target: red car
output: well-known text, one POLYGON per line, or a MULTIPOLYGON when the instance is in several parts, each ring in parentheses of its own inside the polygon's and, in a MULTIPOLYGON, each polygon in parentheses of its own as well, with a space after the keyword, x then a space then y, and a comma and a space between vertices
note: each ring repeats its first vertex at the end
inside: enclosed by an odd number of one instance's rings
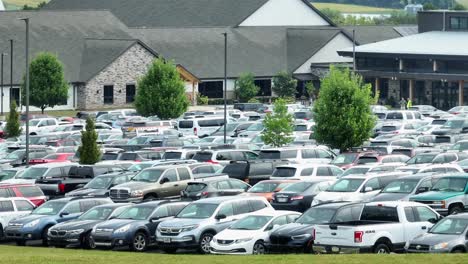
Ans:
POLYGON ((39 206, 46 202, 47 198, 39 187, 33 184, 5 184, 0 186, 0 197, 22 197, 26 198, 32 202, 35 206, 39 206))
POLYGON ((35 164, 52 163, 57 162, 70 162, 75 154, 76 153, 54 153, 48 155, 43 158, 39 159, 32 159, 30 160, 30 164, 34 165, 35 164))

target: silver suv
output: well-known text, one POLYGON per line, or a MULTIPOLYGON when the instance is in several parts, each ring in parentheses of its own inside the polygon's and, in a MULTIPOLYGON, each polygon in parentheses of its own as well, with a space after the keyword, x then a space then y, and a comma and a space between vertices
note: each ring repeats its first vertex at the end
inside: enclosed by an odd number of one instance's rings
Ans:
POLYGON ((205 254, 210 253, 210 243, 214 235, 218 233, 231 225, 239 219, 254 212, 259 213, 273 212, 274 210, 268 201, 263 197, 258 197, 233 196, 229 197, 219 197, 203 199, 192 203, 188 205, 173 219, 161 223, 157 229, 156 233, 157 243, 162 250, 168 253, 173 253, 178 249, 186 248, 187 249, 198 249, 199 252, 205 254))

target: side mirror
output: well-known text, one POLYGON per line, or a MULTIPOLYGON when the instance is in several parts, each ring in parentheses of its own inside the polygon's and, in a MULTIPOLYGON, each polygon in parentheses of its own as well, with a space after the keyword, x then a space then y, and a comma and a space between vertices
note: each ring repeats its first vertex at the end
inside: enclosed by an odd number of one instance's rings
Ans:
POLYGON ((165 177, 160 180, 160 184, 163 184, 169 182, 169 179, 165 177))
POLYGON ((276 193, 281 191, 282 190, 278 188, 273 191, 276 193))
POLYGON ((159 217, 155 216, 156 217, 151 217, 150 220, 151 224, 152 223, 160 219, 159 217))
POLYGON ((109 220, 116 219, 116 218, 115 214, 114 216, 109 217, 109 220))
POLYGON ((227 216, 223 214, 220 214, 216 216, 215 219, 218 220, 226 219, 227 217, 227 216))
POLYGON ((417 194, 429 191, 429 187, 421 187, 417 189, 416 194, 417 194))
POLYGON ((364 192, 369 192, 373 191, 373 188, 371 187, 365 187, 364 192))
POLYGON ((60 216, 61 217, 69 215, 69 212, 63 211, 65 212, 60 213, 59 217, 60 216))
POLYGON ((427 220, 429 221, 427 222, 433 223, 431 224, 435 224, 440 220, 435 218, 431 218, 427 220))
POLYGON ((463 127, 461 133, 468 133, 468 127, 463 127))

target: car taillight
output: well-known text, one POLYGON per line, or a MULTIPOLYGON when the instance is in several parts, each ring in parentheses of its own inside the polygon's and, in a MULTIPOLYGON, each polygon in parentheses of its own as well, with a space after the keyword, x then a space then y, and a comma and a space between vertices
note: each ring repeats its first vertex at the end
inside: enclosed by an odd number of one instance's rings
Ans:
POLYGON ((218 162, 211 160, 209 160, 205 162, 213 164, 220 164, 218 162))
POLYGON ((301 200, 305 197, 303 196, 295 196, 290 198, 291 201, 297 200, 301 200))
POLYGON ((354 242, 357 243, 362 243, 362 240, 364 232, 362 231, 355 231, 354 234, 354 242))
POLYGON ((196 127, 194 127, 193 130, 194 135, 195 135, 196 137, 198 132, 196 127))
POLYGON ((64 193, 65 191, 65 184, 62 183, 58 184, 58 186, 59 192, 64 193))
POLYGON ((203 196, 208 196, 208 192, 205 191, 200 194, 203 196))

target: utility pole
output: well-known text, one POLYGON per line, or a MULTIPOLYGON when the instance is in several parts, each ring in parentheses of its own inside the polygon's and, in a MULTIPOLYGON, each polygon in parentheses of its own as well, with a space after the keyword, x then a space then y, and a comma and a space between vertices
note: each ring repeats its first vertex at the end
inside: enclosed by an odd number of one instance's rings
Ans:
POLYGON ((224 144, 228 143, 227 142, 227 96, 227 32, 225 32, 224 34, 223 32, 224 38, 224 144))
POLYGON ((26 26, 25 47, 25 57, 26 57, 25 61, 26 65, 25 76, 25 87, 26 119, 26 151, 26 166, 29 166, 29 87, 30 83, 29 62, 29 18, 20 18, 22 19, 19 19, 24 21, 26 26))

